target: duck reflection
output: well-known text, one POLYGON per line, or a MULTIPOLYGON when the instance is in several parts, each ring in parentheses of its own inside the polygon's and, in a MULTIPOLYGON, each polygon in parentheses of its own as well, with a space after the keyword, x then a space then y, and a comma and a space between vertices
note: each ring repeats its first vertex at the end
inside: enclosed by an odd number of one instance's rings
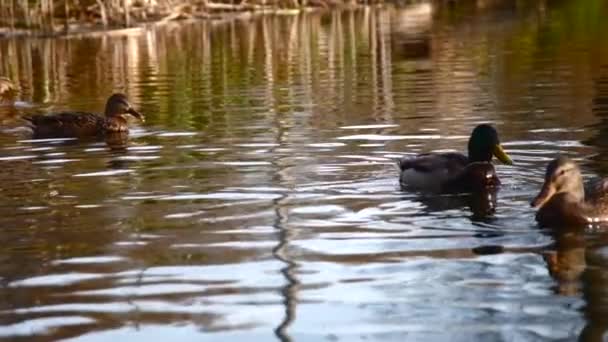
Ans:
MULTIPOLYGON (((499 190, 500 182, 496 174, 495 169, 491 163, 487 162, 476 162, 468 165, 455 176, 447 181, 442 183, 438 192, 432 193, 420 193, 418 200, 426 206, 426 211, 433 212, 457 209, 468 207, 472 213, 472 220, 482 220, 490 218, 496 212, 497 202, 497 195, 499 190)), ((408 190, 408 186, 402 184, 402 190, 408 190)))
POLYGON ((557 283, 555 292, 562 295, 572 296, 577 294, 580 290, 580 284, 579 279, 586 267, 585 254, 585 239, 583 234, 579 230, 573 229, 566 229, 554 234, 555 242, 554 246, 555 250, 546 252, 543 257, 550 275, 557 283))
POLYGON ((492 215, 496 212, 497 202, 497 195, 499 188, 495 186, 494 188, 490 188, 468 194, 468 206, 472 213, 472 219, 477 220, 484 220, 492 217, 492 215))
POLYGON ((471 219, 475 221, 484 221, 492 219, 497 207, 497 199, 498 187, 486 188, 466 193, 440 194, 420 194, 417 198, 418 201, 425 205, 425 211, 430 212, 437 212, 467 208, 472 212, 471 219))
POLYGON ((127 155, 128 150, 129 134, 128 132, 113 132, 105 135, 105 142, 111 153, 111 157, 107 164, 107 168, 116 170, 129 169, 131 165, 135 163, 135 160, 131 160, 123 157, 127 155))
POLYGON ((573 227, 563 227, 550 231, 556 241, 553 250, 545 253, 543 257, 550 275, 556 281, 555 292, 560 295, 569 296, 576 296, 581 295, 586 304, 582 311, 588 323, 580 333, 579 340, 603 341, 608 330, 608 322, 605 318, 608 313, 608 258, 604 255, 608 239, 608 231, 594 232, 590 233, 581 230, 579 226, 573 227))
POLYGON ((129 132, 113 132, 111 133, 106 133, 105 137, 105 142, 107 146, 111 151, 116 152, 126 152, 129 140, 129 132))

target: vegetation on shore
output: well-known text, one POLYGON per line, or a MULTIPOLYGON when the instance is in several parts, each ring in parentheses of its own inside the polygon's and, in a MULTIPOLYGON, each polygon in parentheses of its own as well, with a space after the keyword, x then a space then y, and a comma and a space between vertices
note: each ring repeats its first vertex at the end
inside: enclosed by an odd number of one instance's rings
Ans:
POLYGON ((225 15, 233 12, 256 11, 298 10, 303 8, 318 7, 354 6, 358 3, 369 3, 376 0, 0 0, 0 34, 13 34, 17 32, 36 32, 46 34, 59 34, 85 30, 130 27, 140 23, 199 18, 208 18, 225 15))

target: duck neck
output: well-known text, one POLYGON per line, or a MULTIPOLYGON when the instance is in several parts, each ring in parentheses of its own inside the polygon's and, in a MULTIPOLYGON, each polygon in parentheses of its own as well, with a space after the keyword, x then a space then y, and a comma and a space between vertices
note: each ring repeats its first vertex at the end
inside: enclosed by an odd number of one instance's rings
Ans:
POLYGON ((578 177, 577 176, 577 180, 571 183, 569 183, 567 187, 562 189, 561 190, 560 192, 568 194, 572 200, 576 201, 581 203, 585 201, 585 192, 584 185, 582 181, 582 178, 578 177))
POLYGON ((577 182, 577 183, 571 192, 571 194, 577 202, 584 202, 585 198, 585 192, 583 183, 582 182, 577 182))
POLYGON ((469 164, 470 163, 477 162, 488 162, 492 160, 493 155, 491 150, 487 150, 476 148, 469 146, 468 153, 469 164))

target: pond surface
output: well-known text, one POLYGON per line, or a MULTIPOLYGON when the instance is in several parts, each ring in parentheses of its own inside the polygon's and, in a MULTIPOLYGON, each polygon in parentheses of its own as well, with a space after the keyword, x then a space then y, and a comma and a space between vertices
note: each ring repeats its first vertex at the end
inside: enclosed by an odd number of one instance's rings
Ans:
POLYGON ((539 189, 547 162, 559 152, 580 161, 587 176, 608 173, 608 7, 602 0, 573 2, 561 1, 475 5, 465 2, 433 8, 428 4, 282 16, 251 17, 219 22, 184 22, 116 33, 64 38, 16 38, 0 40, 0 73, 19 82, 22 102, 16 109, 3 108, 0 150, 0 340, 144 341, 246 340, 265 341, 450 340, 454 341, 603 339, 608 328, 608 237, 602 230, 562 234, 537 227, 529 202, 539 189), (399 190, 396 159, 423 151, 464 150, 471 129, 481 121, 494 124, 515 166, 496 165, 503 184, 496 196, 496 213, 486 218, 473 215, 465 197, 424 195, 399 190), (28 140, 11 131, 21 114, 66 109, 101 111, 109 93, 122 90, 147 117, 145 125, 135 124, 127 142, 28 140))

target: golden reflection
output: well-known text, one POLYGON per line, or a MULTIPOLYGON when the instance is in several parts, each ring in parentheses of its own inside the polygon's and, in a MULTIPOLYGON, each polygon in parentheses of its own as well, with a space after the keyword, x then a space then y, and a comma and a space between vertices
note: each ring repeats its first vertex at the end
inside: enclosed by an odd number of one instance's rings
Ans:
MULTIPOLYGON (((393 98, 392 63, 393 18, 399 10, 365 7, 357 10, 333 11, 327 14, 328 24, 322 24, 323 13, 304 13, 288 16, 264 16, 258 19, 235 19, 216 24, 203 22, 180 25, 170 24, 139 30, 124 31, 122 35, 112 34, 50 40, 0 41, 0 50, 5 57, 0 63, 0 74, 7 75, 23 86, 25 98, 36 103, 68 103, 101 102, 104 94, 115 91, 125 92, 138 104, 156 106, 155 122, 178 122, 182 125, 199 121, 193 114, 229 107, 236 99, 225 92, 247 83, 250 89, 265 89, 264 108, 271 111, 297 100, 309 97, 308 103, 321 104, 313 115, 335 116, 342 112, 323 104, 344 104, 344 109, 357 115, 374 115, 381 121, 390 121, 396 104, 393 98), (299 85, 291 97, 284 97, 276 90, 286 83, 299 85), (180 117, 167 116, 168 111, 180 111, 180 117), (372 98, 371 102, 360 102, 361 95, 372 98), (359 59, 362 52, 372 59, 359 59), (370 86, 362 87, 371 76, 370 86), (186 74, 183 67, 193 71, 186 74)), ((416 27, 417 33, 401 32, 413 39, 428 41, 429 30, 416 27)), ((257 95, 245 95, 244 101, 257 101, 257 95)), ((319 124, 327 124, 333 120, 320 120, 319 124)), ((399 18, 408 17, 406 10, 399 18)))
POLYGON ((608 242, 608 236, 603 232, 585 233, 576 227, 561 229, 552 233, 555 239, 554 250, 545 252, 543 256, 550 274, 557 284, 555 288, 556 293, 565 296, 582 296, 585 301, 585 305, 583 309, 587 322, 579 337, 583 340, 596 340, 598 336, 603 336, 608 330, 608 326, 603 318, 605 314, 604 304, 606 296, 606 270, 607 266, 603 250, 608 242))
POLYGON ((546 252, 543 256, 550 274, 555 280, 557 284, 556 292, 563 295, 571 296, 580 294, 580 277, 586 267, 585 253, 586 251, 584 234, 576 230, 569 231, 564 230, 555 235, 555 250, 546 252))

